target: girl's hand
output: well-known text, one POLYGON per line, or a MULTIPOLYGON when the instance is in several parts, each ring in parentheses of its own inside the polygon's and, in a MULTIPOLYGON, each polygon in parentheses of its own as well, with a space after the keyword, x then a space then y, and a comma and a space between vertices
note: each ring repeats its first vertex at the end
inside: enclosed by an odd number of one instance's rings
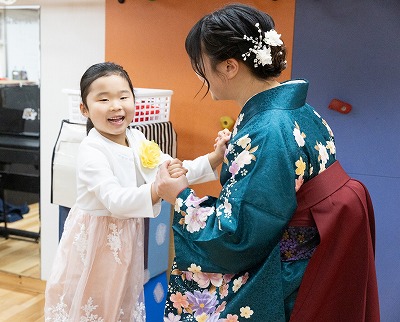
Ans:
POLYGON ((227 129, 218 132, 218 136, 215 140, 214 147, 214 151, 208 154, 209 161, 212 168, 213 169, 214 169, 223 162, 225 154, 227 148, 227 144, 229 141, 231 136, 231 132, 227 129))
POLYGON ((168 171, 171 178, 177 178, 183 175, 187 175, 185 174, 189 171, 187 169, 183 167, 183 162, 178 159, 175 159, 171 160, 168 166, 168 171))
POLYGON ((172 161, 166 161, 159 167, 155 182, 154 183, 154 187, 158 196, 170 203, 174 205, 176 198, 180 192, 189 186, 186 176, 181 176, 177 178, 172 178, 169 173, 168 167, 172 161))
POLYGON ((226 145, 229 141, 231 136, 231 132, 227 129, 225 129, 223 130, 218 132, 218 135, 215 140, 214 147, 215 152, 219 154, 220 155, 224 156, 226 149, 226 145))

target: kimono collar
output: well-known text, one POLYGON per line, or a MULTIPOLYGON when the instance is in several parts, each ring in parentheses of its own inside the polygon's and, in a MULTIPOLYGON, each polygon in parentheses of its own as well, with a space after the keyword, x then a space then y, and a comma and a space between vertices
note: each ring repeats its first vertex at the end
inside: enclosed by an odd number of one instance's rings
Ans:
POLYGON ((256 114, 264 110, 281 109, 287 110, 291 109, 295 109, 305 105, 309 83, 305 80, 300 79, 298 80, 294 80, 281 83, 281 85, 259 93, 250 98, 246 103, 242 109, 241 114, 243 114, 243 123, 244 123, 256 114))

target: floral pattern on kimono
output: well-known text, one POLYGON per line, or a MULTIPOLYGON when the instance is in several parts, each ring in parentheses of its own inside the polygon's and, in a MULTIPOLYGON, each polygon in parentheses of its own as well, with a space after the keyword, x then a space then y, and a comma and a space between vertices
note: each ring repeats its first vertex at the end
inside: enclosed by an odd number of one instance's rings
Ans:
MULTIPOLYGON (((258 94, 248 100, 237 119, 221 171, 221 191, 218 197, 198 197, 189 187, 179 194, 175 204, 173 227, 176 258, 172 268, 165 312, 164 322, 181 321, 217 321, 221 322, 250 321, 276 322, 289 320, 291 310, 304 272, 315 245, 303 251, 304 240, 293 238, 294 245, 289 246, 302 256, 285 262, 281 261, 280 241, 296 208, 296 192, 302 184, 327 168, 335 161, 335 150, 333 134, 325 121, 305 102, 308 86, 305 80, 286 82, 280 86, 258 94)), ((318 233, 312 230, 304 237, 314 239, 318 233)), ((290 231, 291 236, 300 236, 296 231, 290 231)))

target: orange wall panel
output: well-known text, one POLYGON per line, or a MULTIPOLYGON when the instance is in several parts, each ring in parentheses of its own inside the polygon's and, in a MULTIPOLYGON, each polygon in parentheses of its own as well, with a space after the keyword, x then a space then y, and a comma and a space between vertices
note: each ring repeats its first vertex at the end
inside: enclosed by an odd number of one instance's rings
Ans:
MULTIPOLYGON (((230 115, 234 120, 240 111, 240 107, 231 102, 214 101, 208 96, 203 99, 204 91, 195 97, 202 84, 193 71, 185 51, 184 44, 187 33, 197 20, 206 14, 228 3, 227 1, 213 0, 157 0, 153 1, 145 0, 127 0, 122 5, 116 0, 106 0, 106 60, 121 64, 130 74, 134 87, 157 88, 173 90, 170 118, 177 133, 178 139, 178 158, 183 159, 192 159, 212 150, 215 136, 221 128, 219 118, 223 115, 230 115)), ((293 39, 295 0, 260 0, 258 1, 241 1, 267 12, 274 18, 277 31, 282 34, 282 38, 285 42, 288 52, 288 69, 281 75, 280 80, 286 80, 290 78, 293 39)), ((199 195, 218 195, 220 187, 218 182, 197 185, 196 190, 199 195)))

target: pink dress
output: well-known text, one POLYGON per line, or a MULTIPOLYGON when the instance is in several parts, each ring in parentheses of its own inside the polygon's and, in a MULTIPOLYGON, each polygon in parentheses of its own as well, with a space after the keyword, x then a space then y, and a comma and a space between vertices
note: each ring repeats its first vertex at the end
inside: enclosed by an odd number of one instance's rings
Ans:
POLYGON ((45 321, 94 321, 98 322, 117 321, 145 321, 145 310, 142 291, 143 279, 143 218, 120 219, 109 216, 101 216, 73 207, 66 221, 64 231, 55 260, 51 277, 47 283, 46 296, 45 321))
MULTIPOLYGON (((46 284, 45 303, 45 321, 113 322, 122 321, 138 322, 145 321, 145 307, 143 295, 144 271, 144 217, 157 217, 160 210, 160 203, 153 205, 151 199, 151 185, 158 170, 145 168, 140 164, 138 147, 145 138, 143 134, 136 130, 126 130, 130 147, 119 145, 107 139, 93 129, 80 145, 77 163, 77 201, 71 210, 65 223, 64 230, 57 252, 51 275, 46 284)), ((189 171, 188 178, 190 183, 198 183, 217 179, 215 173, 211 168, 206 156, 185 163, 189 171)), ((162 154, 160 163, 171 157, 162 154)))

